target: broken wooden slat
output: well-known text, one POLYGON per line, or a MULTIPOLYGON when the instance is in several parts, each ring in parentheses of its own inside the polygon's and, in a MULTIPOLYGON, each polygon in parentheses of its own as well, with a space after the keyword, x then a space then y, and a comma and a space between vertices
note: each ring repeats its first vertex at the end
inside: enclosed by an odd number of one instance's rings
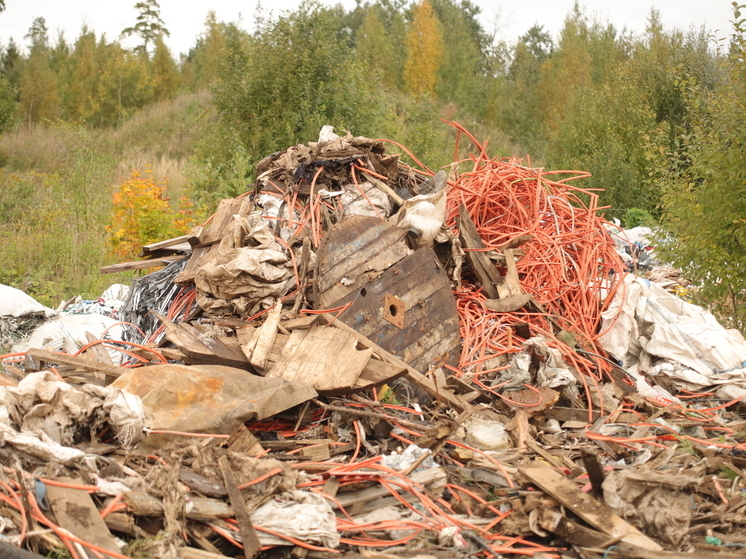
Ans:
POLYGON ((121 272, 144 269, 155 267, 161 267, 171 263, 183 260, 187 256, 174 255, 164 257, 128 262, 115 264, 103 267, 100 269, 100 273, 104 274, 121 272))
MULTIPOLYGON (((91 497, 86 491, 53 485, 46 485, 47 498, 59 525, 80 539, 112 552, 119 553, 119 549, 114 538, 100 514, 91 497)), ((82 484, 82 480, 69 478, 59 478, 59 481, 67 483, 82 484)), ((89 557, 96 557, 92 553, 89 557)))
POLYGON ((618 537, 621 541, 640 548, 655 551, 661 551, 662 547, 625 520, 618 516, 607 506, 585 493, 574 483, 554 470, 538 462, 531 465, 519 468, 519 472, 532 483, 539 487, 542 491, 598 530, 614 538, 618 537))
MULTIPOLYGON (((127 368, 97 362, 85 357, 77 357, 67 354, 60 353, 47 350, 33 348, 28 350, 26 354, 27 358, 32 360, 36 365, 29 370, 41 370, 41 363, 54 363, 66 365, 85 371, 92 372, 100 372, 110 376, 117 377, 131 370, 127 368)), ((63 376, 67 373, 60 372, 63 376)))
POLYGON ((246 559, 252 559, 258 554, 261 549, 261 545, 253 525, 244 499, 234 480, 232 471, 227 456, 223 455, 218 460, 218 464, 223 475, 229 498, 235 512, 235 516, 238 526, 244 548, 244 555, 246 559))
POLYGON ((218 340, 203 334, 190 325, 183 323, 175 323, 164 316, 156 313, 156 317, 165 325, 167 339, 173 343, 184 353, 190 357, 200 360, 205 363, 213 363, 236 367, 244 367, 248 362, 245 356, 223 344, 218 340))
POLYGON ((512 312, 519 309, 527 304, 532 299, 531 295, 523 293, 499 299, 486 299, 483 304, 489 309, 494 311, 503 313, 512 312))
MULTIPOLYGON (((265 321, 259 329, 254 347, 251 352, 249 361, 252 366, 263 371, 266 367, 268 358, 276 337, 282 311, 282 304, 278 301, 273 308, 268 313, 265 321)), ((246 355, 246 348, 244 352, 246 355)))
POLYGON ((504 280, 497 269, 482 251, 485 246, 467 209, 462 202, 459 211, 459 235, 469 264, 488 298, 494 299, 506 297, 512 295, 504 285, 504 280))
MULTIPOLYGON (((233 517, 234 513, 232 507, 223 501, 216 499, 196 497, 190 498, 190 507, 187 508, 186 517, 193 520, 212 520, 220 518, 233 517)), ((124 492, 122 495, 123 502, 127 505, 128 511, 136 516, 163 516, 164 510, 161 500, 143 492, 124 492)))

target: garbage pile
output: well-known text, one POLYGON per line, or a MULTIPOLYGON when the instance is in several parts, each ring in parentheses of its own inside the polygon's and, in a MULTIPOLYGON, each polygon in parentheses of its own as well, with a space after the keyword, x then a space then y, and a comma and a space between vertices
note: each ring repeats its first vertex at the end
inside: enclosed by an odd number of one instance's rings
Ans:
MULTIPOLYGON (((582 174, 554 174, 524 167, 515 159, 495 160, 462 126, 450 123, 474 144, 474 155, 434 174, 409 153, 417 167, 401 162, 394 142, 333 134, 327 127, 317 142, 291 147, 257 163, 257 182, 241 197, 222 201, 209 221, 186 236, 144 246, 145 260, 115 265, 115 270, 165 266, 132 282, 126 301, 116 305, 118 324, 78 336, 35 335, 2 358, 0 516, 4 542, 46 554, 64 548, 73 557, 217 558, 222 557, 667 557, 742 556, 746 543, 746 417, 746 344, 739 333, 723 329, 709 313, 676 297, 660 285, 628 272, 592 194, 572 185, 582 174)), ((71 313, 45 323, 66 329, 71 313)))

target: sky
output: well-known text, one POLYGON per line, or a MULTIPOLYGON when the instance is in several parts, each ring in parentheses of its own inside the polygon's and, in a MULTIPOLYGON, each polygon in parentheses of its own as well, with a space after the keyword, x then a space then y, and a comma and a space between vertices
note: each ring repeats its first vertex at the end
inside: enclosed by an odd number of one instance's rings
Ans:
MULTIPOLYGON (((12 37, 19 46, 27 44, 24 38, 35 17, 44 17, 54 43, 60 30, 69 42, 75 41, 84 23, 98 34, 105 33, 109 40, 117 39, 123 29, 135 23, 137 12, 134 8, 135 0, 6 0, 6 10, 0 14, 0 45, 7 45, 12 37)), ((652 8, 659 10, 664 27, 686 29, 703 25, 718 38, 724 38, 730 34, 732 14, 730 0, 580 0, 580 5, 588 15, 636 33, 644 31, 648 15, 652 8)), ((260 6, 266 16, 277 15, 283 10, 295 9, 301 0, 160 0, 161 16, 171 34, 166 41, 174 55, 188 52, 204 29, 205 18, 209 10, 215 10, 218 21, 239 23, 241 27, 251 30, 260 6)), ((540 24, 556 38, 566 16, 572 8, 575 0, 470 0, 482 9, 481 21, 488 32, 496 31, 498 39, 506 40, 510 44, 534 24, 540 24)), ((322 0, 322 4, 332 5, 341 3, 348 10, 355 8, 355 0, 322 0)), ((123 41, 124 46, 134 46, 135 40, 131 38, 132 44, 123 41)))

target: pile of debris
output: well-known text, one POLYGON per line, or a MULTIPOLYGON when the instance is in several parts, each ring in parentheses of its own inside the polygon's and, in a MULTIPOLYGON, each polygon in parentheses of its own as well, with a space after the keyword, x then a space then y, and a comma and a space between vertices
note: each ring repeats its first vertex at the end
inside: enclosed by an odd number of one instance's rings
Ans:
POLYGON ((66 547, 71 556, 184 558, 253 557, 633 557, 736 556, 746 545, 745 442, 746 344, 738 332, 723 330, 709 313, 674 296, 659 285, 628 273, 597 207, 595 195, 567 184, 584 174, 563 177, 521 166, 517 159, 494 160, 464 128, 451 123, 474 143, 476 155, 437 173, 404 164, 385 148, 393 142, 335 135, 326 128, 319 140, 271 155, 257 164, 258 181, 245 195, 222 202, 209 221, 186 236, 143 247, 144 260, 112 266, 102 271, 166 266, 132 282, 126 302, 116 305, 117 324, 78 336, 36 336, 3 358, 0 517, 5 540, 40 553, 66 547))

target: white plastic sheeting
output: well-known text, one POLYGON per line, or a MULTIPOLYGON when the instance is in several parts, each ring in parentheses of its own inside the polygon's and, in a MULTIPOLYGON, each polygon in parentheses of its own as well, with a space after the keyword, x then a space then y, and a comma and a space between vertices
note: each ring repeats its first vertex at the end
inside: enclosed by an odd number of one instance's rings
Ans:
POLYGON ((0 317, 7 316, 11 316, 17 318, 30 315, 42 314, 48 317, 54 315, 55 311, 39 303, 29 295, 18 289, 5 285, 0 284, 0 317))
POLYGON ((732 382, 746 386, 746 343, 739 332, 723 328, 711 313, 702 308, 682 300, 651 281, 628 274, 603 317, 601 342, 607 351, 622 361, 626 370, 637 378, 641 372, 651 375, 662 374, 693 386, 704 386, 732 382))

